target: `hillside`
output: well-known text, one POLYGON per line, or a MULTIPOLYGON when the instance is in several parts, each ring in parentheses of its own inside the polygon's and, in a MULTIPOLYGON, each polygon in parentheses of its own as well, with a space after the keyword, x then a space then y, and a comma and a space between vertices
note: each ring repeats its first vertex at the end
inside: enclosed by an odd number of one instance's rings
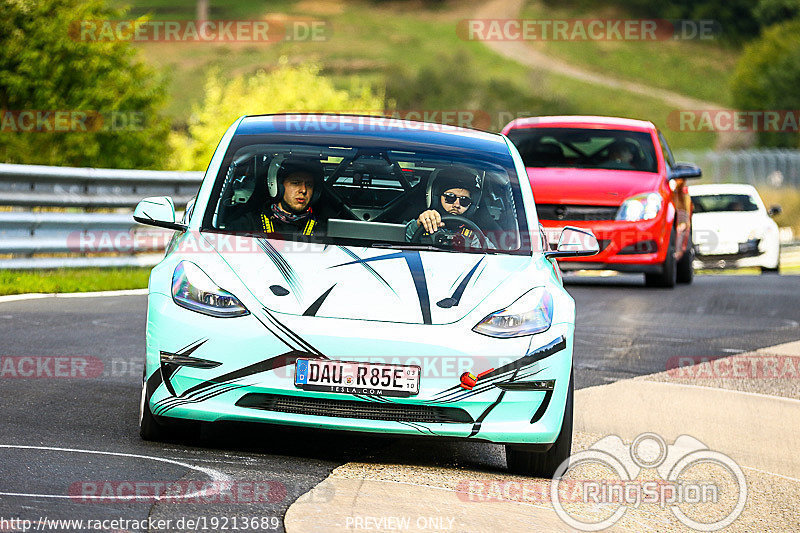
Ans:
MULTIPOLYGON (((649 97, 580 80, 501 57, 481 42, 465 40, 455 33, 458 22, 475 14, 481 2, 449 2, 438 8, 435 3, 412 1, 380 2, 343 2, 332 0, 304 0, 297 2, 270 2, 266 9, 263 2, 247 1, 225 6, 210 2, 209 19, 264 19, 310 17, 326 21, 330 38, 317 42, 237 43, 138 43, 146 59, 164 70, 169 77, 171 97, 167 112, 176 127, 184 125, 194 104, 202 97, 205 77, 211 69, 217 69, 223 77, 252 73, 260 69, 271 69, 283 55, 292 63, 315 62, 342 87, 348 87, 353 79, 365 80, 378 87, 385 87, 390 104, 401 110, 479 110, 489 114, 491 122, 479 124, 495 131, 514 116, 567 113, 616 115, 651 120, 664 129, 674 148, 712 148, 716 135, 707 133, 683 134, 667 130, 667 116, 676 108, 657 96, 649 97)), ((538 42, 525 44, 562 61, 623 80, 630 80, 725 105, 728 101, 726 73, 735 61, 736 52, 714 44, 680 41, 649 43, 633 42, 589 41, 585 42, 538 42)), ((128 14, 137 17, 148 13, 156 20, 194 19, 195 1, 141 0, 133 3, 128 14)), ((621 13, 580 13, 563 9, 546 8, 534 1, 523 5, 523 16, 586 18, 604 16, 622 17, 621 13)))

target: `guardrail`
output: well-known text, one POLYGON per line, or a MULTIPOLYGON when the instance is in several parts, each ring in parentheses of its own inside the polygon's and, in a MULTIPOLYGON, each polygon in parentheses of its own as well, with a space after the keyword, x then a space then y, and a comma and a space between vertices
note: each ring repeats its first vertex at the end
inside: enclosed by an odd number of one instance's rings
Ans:
MULTIPOLYGON (((159 252, 163 250, 172 232, 139 225, 132 220, 132 208, 145 196, 171 196, 179 209, 196 194, 202 180, 203 172, 184 172, 78 168, 7 164, 0 164, 0 209, 13 209, 0 212, 0 269, 22 269, 97 266, 145 266, 155 264, 163 256, 159 252), (60 208, 60 211, 31 211, 39 208, 60 208), (114 212, 96 212, 101 208, 114 212)), ((800 240, 781 244, 784 252, 795 253, 800 247, 800 240)))
POLYGON ((759 149, 712 151, 675 150, 675 155, 678 160, 689 161, 697 164, 703 169, 704 179, 713 183, 748 183, 754 185, 768 185, 774 187, 800 187, 800 150, 792 149, 763 148, 759 149))
POLYGON ((203 172, 183 172, 58 167, 32 165, 0 164, 0 209, 11 209, 0 212, 0 269, 75 267, 80 266, 134 266, 155 264, 162 255, 148 252, 162 251, 171 232, 140 226, 132 220, 132 209, 145 196, 171 196, 177 208, 184 206, 196 193, 202 180, 203 172), (61 257, 38 257, 42 253, 61 257))

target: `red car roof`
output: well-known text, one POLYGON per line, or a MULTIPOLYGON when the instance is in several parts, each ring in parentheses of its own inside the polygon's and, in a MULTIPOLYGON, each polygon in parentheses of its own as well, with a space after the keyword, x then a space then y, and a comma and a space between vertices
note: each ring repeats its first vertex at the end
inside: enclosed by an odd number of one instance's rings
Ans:
POLYGON ((571 127, 592 129, 597 128, 607 129, 610 125, 616 129, 621 129, 637 131, 652 131, 656 128, 652 122, 615 117, 593 116, 545 116, 543 117, 537 117, 519 118, 512 121, 502 129, 502 133, 506 134, 509 130, 517 128, 556 127, 571 127))

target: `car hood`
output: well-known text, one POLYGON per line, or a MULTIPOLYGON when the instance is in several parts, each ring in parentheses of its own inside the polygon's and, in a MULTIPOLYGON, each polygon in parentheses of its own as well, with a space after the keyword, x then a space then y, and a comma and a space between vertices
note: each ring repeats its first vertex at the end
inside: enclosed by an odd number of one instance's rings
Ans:
POLYGON ((621 205, 624 200, 634 195, 658 190, 662 178, 658 173, 596 169, 562 168, 534 168, 528 167, 527 171, 533 190, 536 202, 543 204, 621 205))
POLYGON ((262 305, 271 311, 290 314, 334 318, 428 324, 452 323, 464 317, 511 275, 528 267, 534 259, 528 256, 415 251, 322 245, 258 238, 238 238, 250 253, 239 253, 217 248, 218 252, 262 305))

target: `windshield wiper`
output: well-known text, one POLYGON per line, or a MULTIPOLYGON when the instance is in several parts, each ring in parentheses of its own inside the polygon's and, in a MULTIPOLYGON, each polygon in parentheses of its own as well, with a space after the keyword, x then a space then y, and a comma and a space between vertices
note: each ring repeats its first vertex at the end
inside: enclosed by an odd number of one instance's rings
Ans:
POLYGON ((442 251, 450 251, 448 249, 431 245, 406 243, 397 243, 378 242, 370 245, 374 248, 391 249, 423 250, 442 251))
POLYGON ((432 245, 405 243, 393 243, 380 242, 371 244, 372 248, 408 250, 425 251, 438 251, 454 253, 473 253, 496 254, 497 250, 475 248, 463 249, 440 247, 432 245))

